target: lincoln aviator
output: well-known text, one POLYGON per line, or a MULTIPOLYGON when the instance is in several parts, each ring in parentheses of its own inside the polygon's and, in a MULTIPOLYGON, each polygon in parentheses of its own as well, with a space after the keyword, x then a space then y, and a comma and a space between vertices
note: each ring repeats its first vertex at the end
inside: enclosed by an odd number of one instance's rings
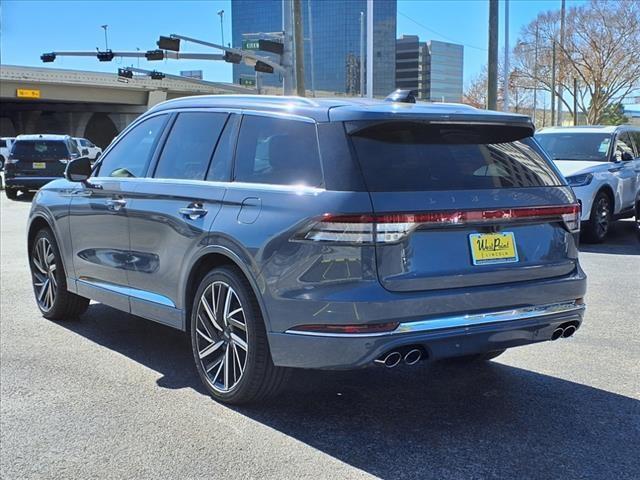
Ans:
POLYGON ((43 317, 59 321, 85 316, 90 299, 130 314, 121 321, 136 322, 141 317, 188 332, 196 369, 210 395, 227 403, 255 402, 275 394, 286 382, 292 368, 316 369, 405 368, 420 362, 456 359, 456 363, 488 360, 513 347, 569 337, 582 325, 586 279, 578 261, 580 207, 571 189, 533 137, 534 127, 528 117, 455 105, 356 99, 313 99, 260 96, 200 96, 167 101, 151 108, 115 139, 93 167, 86 157, 69 162, 64 177, 46 184, 35 196, 27 230, 33 290, 43 317))

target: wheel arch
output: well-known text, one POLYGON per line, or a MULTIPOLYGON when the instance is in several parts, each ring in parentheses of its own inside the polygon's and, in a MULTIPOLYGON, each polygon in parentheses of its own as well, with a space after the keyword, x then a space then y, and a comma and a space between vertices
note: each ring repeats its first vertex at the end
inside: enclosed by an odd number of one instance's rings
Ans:
POLYGON ((201 279, 210 271, 217 267, 225 266, 230 266, 238 268, 247 280, 252 288, 252 292, 257 300, 265 325, 266 332, 270 332, 270 322, 264 304, 258 283, 256 279, 249 268, 239 255, 226 247, 218 246, 213 246, 202 251, 189 267, 183 289, 184 311, 184 330, 188 332, 190 328, 191 316, 191 312, 193 304, 193 299, 201 279))
MULTIPOLYGON (((603 184, 597 191, 593 198, 597 197, 601 192, 605 193, 609 198, 611 202, 612 206, 611 215, 615 214, 616 210, 616 198, 614 190, 612 186, 608 184, 603 184)), ((592 207, 593 209, 593 202, 592 207)))
POLYGON ((53 236, 56 243, 60 258, 61 267, 64 275, 67 276, 68 272, 65 265, 65 261, 58 236, 52 223, 48 218, 41 214, 35 214, 31 220, 28 227, 27 238, 27 254, 30 255, 35 237, 40 230, 47 228, 53 236))

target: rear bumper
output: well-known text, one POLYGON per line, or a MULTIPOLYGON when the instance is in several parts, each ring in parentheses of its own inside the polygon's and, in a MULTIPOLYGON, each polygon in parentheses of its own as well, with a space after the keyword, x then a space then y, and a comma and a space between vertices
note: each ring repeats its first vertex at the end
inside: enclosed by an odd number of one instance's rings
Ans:
POLYGON ((5 186, 7 187, 21 189, 36 190, 40 188, 48 183, 62 177, 39 177, 17 176, 5 176, 5 186))
POLYGON ((425 350, 429 359, 433 360, 498 350, 550 340, 553 332, 560 325, 571 321, 578 329, 582 322, 585 306, 574 302, 562 302, 553 304, 495 311, 469 315, 447 316, 401 323, 394 332, 369 334, 328 334, 290 331, 269 334, 273 360, 276 365, 305 368, 338 369, 354 369, 372 365, 374 360, 390 350, 411 346, 417 346, 425 350))

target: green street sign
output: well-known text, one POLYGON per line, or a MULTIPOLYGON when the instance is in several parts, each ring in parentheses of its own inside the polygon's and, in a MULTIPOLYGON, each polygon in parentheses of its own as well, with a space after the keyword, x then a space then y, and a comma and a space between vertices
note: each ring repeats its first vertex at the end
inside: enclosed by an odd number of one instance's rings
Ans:
POLYGON ((248 50, 258 50, 259 48, 259 40, 243 40, 243 49, 248 50))

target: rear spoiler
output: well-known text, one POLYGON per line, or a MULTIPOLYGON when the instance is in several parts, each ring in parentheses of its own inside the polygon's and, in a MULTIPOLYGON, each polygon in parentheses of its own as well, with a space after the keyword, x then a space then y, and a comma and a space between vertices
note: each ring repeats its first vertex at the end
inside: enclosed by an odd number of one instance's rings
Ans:
POLYGON ((366 136, 370 133, 376 134, 409 124, 413 127, 425 128, 425 138, 442 139, 444 143, 505 143, 533 136, 536 130, 530 121, 522 121, 518 122, 492 121, 485 119, 463 119, 458 116, 454 119, 450 118, 445 119, 407 118, 403 116, 397 116, 391 119, 363 120, 349 121, 345 122, 346 133, 351 136, 366 136))

